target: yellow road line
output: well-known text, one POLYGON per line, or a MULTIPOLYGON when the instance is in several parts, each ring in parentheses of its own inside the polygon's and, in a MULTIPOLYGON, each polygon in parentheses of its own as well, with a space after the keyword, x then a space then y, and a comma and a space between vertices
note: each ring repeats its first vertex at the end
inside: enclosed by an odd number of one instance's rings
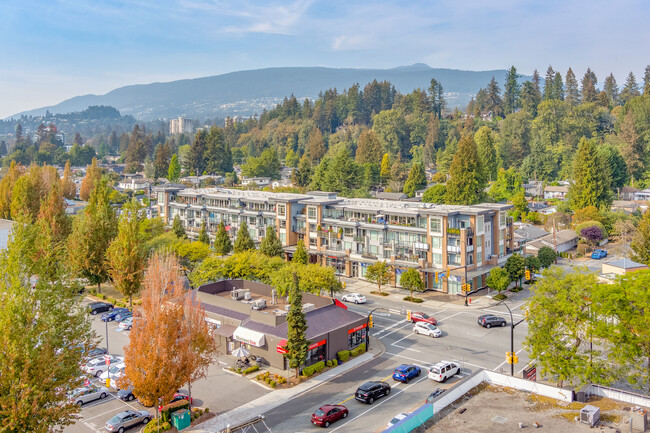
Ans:
POLYGON ((352 396, 351 396, 339 403, 339 405, 341 405, 346 402, 355 397, 354 396, 353 394, 352 396))

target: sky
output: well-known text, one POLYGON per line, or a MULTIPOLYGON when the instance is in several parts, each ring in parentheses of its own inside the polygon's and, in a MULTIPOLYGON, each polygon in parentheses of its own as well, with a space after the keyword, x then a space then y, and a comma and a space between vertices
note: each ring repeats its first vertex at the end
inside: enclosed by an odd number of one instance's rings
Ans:
POLYGON ((242 70, 287 66, 321 66, 343 68, 390 68, 424 62, 432 67, 472 70, 508 69, 513 64, 522 74, 530 74, 537 68, 543 76, 549 64, 564 74, 570 66, 580 79, 589 66, 602 82, 609 73, 614 73, 620 88, 631 70, 642 83, 644 67, 650 63, 650 3, 646 0, 425 0, 396 1, 338 0, 230 1, 210 0, 0 0, 0 119, 25 110, 56 104, 71 97, 86 94, 103 94, 121 86, 208 76, 242 70))

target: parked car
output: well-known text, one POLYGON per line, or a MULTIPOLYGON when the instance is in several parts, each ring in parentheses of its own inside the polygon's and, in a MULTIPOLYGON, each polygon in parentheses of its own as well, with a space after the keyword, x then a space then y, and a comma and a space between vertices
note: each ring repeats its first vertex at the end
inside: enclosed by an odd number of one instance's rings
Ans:
POLYGON ((107 431, 121 433, 126 429, 140 423, 146 424, 151 420, 151 415, 148 411, 140 410, 142 411, 127 410, 116 415, 107 421, 105 428, 107 431))
POLYGON ((101 319, 102 321, 107 322, 114 321, 119 314, 129 311, 127 308, 115 308, 110 311, 106 313, 102 314, 101 319))
POLYGON ((421 322, 425 322, 430 323, 434 325, 437 325, 437 320, 434 318, 430 316, 425 313, 419 312, 412 312, 411 315, 411 321, 412 323, 421 322))
POLYGON ((99 356, 107 353, 107 349, 104 347, 100 347, 102 348, 94 348, 85 353, 84 357, 86 360, 90 360, 99 356))
POLYGON ((421 369, 416 365, 411 365, 403 364, 396 368, 392 376, 394 380, 399 381, 404 383, 408 383, 412 378, 417 377, 421 374, 421 369))
POLYGON ((103 399, 109 395, 109 391, 107 388, 90 385, 85 387, 77 388, 70 392, 69 395, 70 400, 79 406, 99 399, 103 399))
POLYGON ((506 325, 506 321, 504 318, 489 314, 487 315, 482 315, 478 317, 477 322, 480 325, 488 329, 494 326, 498 326, 505 327, 506 325))
POLYGON ((119 363, 112 365, 111 365, 109 370, 102 373, 99 377, 104 383, 109 376, 109 372, 110 374, 110 378, 112 379, 116 379, 120 378, 123 374, 125 367, 125 366, 124 362, 119 362, 119 363))
POLYGON ((408 412, 403 412, 397 415, 393 418, 389 422, 386 427, 388 428, 391 427, 411 414, 408 412))
POLYGON ((311 422, 315 425, 324 427, 328 427, 332 423, 340 419, 348 417, 348 410, 345 406, 341 405, 324 405, 315 411, 311 416, 311 422))
POLYGON ((601 259, 607 257, 607 251, 602 249, 597 249, 592 252, 591 257, 593 259, 601 259))
MULTIPOLYGON (((101 356, 94 358, 86 363, 82 368, 83 371, 87 373, 96 377, 100 377, 110 367, 106 363, 105 355, 101 355, 101 356)), ((108 355, 110 360, 110 365, 118 364, 124 361, 124 357, 113 355, 108 355)))
POLYGON ((99 313, 108 311, 112 310, 114 306, 110 303, 104 302, 93 302, 88 305, 88 308, 91 315, 95 315, 99 313))
POLYGON ((128 311, 120 313, 114 317, 116 322, 121 322, 126 319, 129 318, 133 317, 133 313, 131 311, 128 311))
POLYGON ((430 323, 426 322, 416 322, 412 331, 416 334, 420 334, 425 335, 436 338, 441 336, 442 334, 441 330, 434 325, 430 323))
MULTIPOLYGON (((193 402, 193 398, 190 398, 189 395, 185 394, 186 393, 176 392, 173 397, 167 404, 171 404, 176 402, 182 400, 190 401, 191 405, 193 402)), ((161 412, 163 408, 163 406, 159 406, 157 411, 161 412)))
POLYGON ((426 403, 431 403, 436 397, 440 395, 446 391, 446 389, 442 388, 437 388, 431 393, 429 395, 426 400, 426 403))
POLYGON ((133 317, 128 317, 123 320, 119 322, 119 328, 126 330, 130 330, 132 329, 133 321, 133 317))
POLYGON ((343 295, 341 299, 346 302, 353 302, 356 304, 361 304, 366 302, 366 297, 358 293, 351 293, 349 294, 343 295))
POLYGON ((132 393, 132 389, 130 388, 124 388, 126 389, 122 389, 117 392, 117 398, 118 398, 124 401, 131 401, 135 399, 136 398, 134 394, 132 393))
POLYGON ((438 382, 445 382, 448 378, 452 377, 460 372, 460 367, 457 363, 448 361, 442 361, 430 367, 429 370, 428 377, 438 382))
POLYGON ((382 381, 370 381, 365 383, 358 388, 355 393, 355 399, 361 401, 365 403, 371 404, 377 399, 383 396, 388 396, 391 390, 391 386, 387 383, 382 381))

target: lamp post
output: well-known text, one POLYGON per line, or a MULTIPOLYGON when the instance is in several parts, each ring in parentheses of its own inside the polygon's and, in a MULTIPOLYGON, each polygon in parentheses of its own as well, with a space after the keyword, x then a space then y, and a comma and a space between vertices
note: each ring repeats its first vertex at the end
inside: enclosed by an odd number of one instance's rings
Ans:
POLYGON ((382 307, 377 307, 373 309, 372 309, 368 315, 367 317, 366 324, 366 329, 367 327, 366 334, 366 350, 369 350, 369 340, 370 318, 373 312, 377 310, 382 310, 386 308, 382 307))
MULTIPOLYGON (((510 323, 511 327, 510 344, 510 353, 513 358, 514 358, 514 328, 521 323, 527 319, 525 318, 524 318, 519 321, 515 324, 513 321, 513 318, 511 310, 507 304, 503 301, 501 303, 507 308, 510 315, 510 319, 511 319, 510 323)), ((514 376, 514 360, 511 360, 511 376, 514 376)))

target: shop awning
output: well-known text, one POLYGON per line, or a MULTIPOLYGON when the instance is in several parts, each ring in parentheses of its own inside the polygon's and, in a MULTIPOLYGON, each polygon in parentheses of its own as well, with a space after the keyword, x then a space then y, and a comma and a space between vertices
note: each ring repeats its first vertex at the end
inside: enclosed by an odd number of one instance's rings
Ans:
MULTIPOLYGON (((286 339, 282 339, 279 344, 278 344, 276 349, 278 353, 284 354, 289 352, 285 348, 288 343, 286 339)), ((327 341, 328 340, 324 339, 317 342, 312 343, 308 348, 308 350, 311 350, 321 346, 325 345, 327 341)))
POLYGON ((252 345, 256 347, 261 347, 265 345, 265 334, 258 332, 239 326, 233 333, 233 339, 244 343, 252 345))

